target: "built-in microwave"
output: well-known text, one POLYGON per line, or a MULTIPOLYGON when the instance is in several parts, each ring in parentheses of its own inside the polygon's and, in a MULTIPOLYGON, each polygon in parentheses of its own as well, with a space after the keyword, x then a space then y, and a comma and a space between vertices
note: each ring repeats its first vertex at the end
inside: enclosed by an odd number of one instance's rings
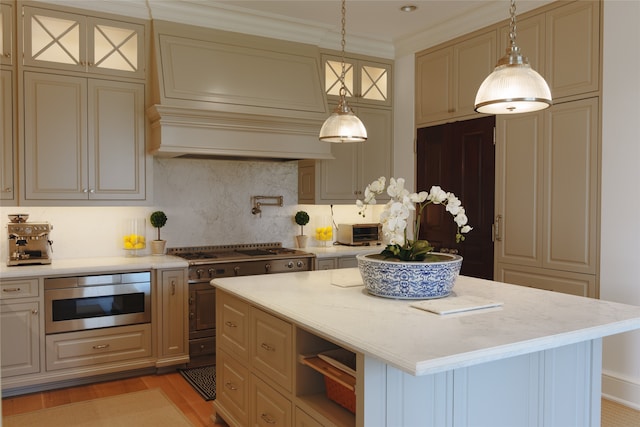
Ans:
POLYGON ((344 245, 351 245, 356 246, 360 245, 364 246, 371 245, 381 245, 381 238, 382 228, 380 223, 368 223, 366 224, 338 224, 338 231, 337 242, 344 245))

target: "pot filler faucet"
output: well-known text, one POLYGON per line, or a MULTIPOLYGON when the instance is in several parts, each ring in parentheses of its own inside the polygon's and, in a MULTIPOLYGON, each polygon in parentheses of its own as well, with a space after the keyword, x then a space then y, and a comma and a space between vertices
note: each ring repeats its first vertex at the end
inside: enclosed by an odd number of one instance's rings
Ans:
POLYGON ((262 211, 261 206, 276 206, 283 207, 283 196, 252 196, 252 201, 253 207, 251 211, 252 215, 261 215, 262 211))

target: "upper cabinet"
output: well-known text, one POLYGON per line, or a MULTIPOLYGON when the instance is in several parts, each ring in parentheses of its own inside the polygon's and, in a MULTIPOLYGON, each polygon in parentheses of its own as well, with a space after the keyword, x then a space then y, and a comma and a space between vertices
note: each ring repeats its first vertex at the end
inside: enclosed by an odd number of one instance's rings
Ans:
POLYGON ((25 123, 23 167, 24 197, 26 203, 59 200, 62 204, 72 200, 145 200, 144 98, 144 87, 142 83, 121 82, 25 71, 24 82, 24 93, 25 123))
POLYGON ((470 35, 439 48, 426 50, 416 54, 416 126, 421 127, 428 123, 466 116, 478 116, 474 109, 475 97, 477 90, 482 82, 493 70, 497 61, 496 46, 496 31, 488 31, 483 33, 470 35))
POLYGON ((14 56, 13 51, 14 32, 13 29, 13 8, 11 4, 0 3, 0 65, 12 65, 14 56))
POLYGON ((145 26, 140 24, 39 8, 23 6, 23 65, 97 74, 136 78, 145 78, 145 26))
POLYGON ((0 166, 2 169, 0 173, 0 200, 4 201, 15 200, 14 175, 14 165, 15 159, 14 154, 15 150, 14 137, 14 110, 12 76, 12 71, 6 70, 0 70, 0 166))
MULTIPOLYGON (((365 104, 383 106, 391 106, 392 102, 391 84, 392 80, 392 66, 390 62, 382 60, 375 60, 352 57, 344 57, 344 63, 346 96, 349 103, 354 105, 365 104)), ((325 53, 321 56, 324 72, 324 88, 329 101, 337 102, 341 88, 342 62, 341 56, 325 53)))
MULTIPOLYGON (((528 59, 533 69, 539 72, 549 84, 554 102, 572 96, 599 91, 600 44, 599 39, 600 29, 600 1, 579 1, 557 7, 546 12, 532 15, 517 21, 517 45, 528 59)), ((509 25, 503 25, 500 29, 500 52, 504 53, 509 43, 509 25)))

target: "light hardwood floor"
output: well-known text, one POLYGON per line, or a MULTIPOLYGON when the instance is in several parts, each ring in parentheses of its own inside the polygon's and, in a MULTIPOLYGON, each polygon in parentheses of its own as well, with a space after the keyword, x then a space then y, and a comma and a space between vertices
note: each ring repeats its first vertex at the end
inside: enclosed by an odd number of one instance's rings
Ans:
MULTIPOLYGON (((7 416, 65 404, 137 391, 154 388, 160 388, 172 401, 191 421, 195 427, 223 427, 227 424, 216 424, 211 420, 212 408, 212 402, 205 401, 178 372, 164 374, 141 376, 137 377, 36 393, 20 396, 4 398, 2 402, 2 415, 7 416)), ((602 427, 621 427, 640 426, 640 412, 603 399, 602 414, 602 427)))
POLYGON ((206 402, 177 371, 165 374, 140 376, 131 378, 35 393, 21 396, 2 398, 2 415, 7 416, 70 403, 155 388, 160 388, 183 413, 188 417, 195 427, 210 427, 227 426, 223 424, 216 424, 211 420, 212 408, 212 401, 206 402))

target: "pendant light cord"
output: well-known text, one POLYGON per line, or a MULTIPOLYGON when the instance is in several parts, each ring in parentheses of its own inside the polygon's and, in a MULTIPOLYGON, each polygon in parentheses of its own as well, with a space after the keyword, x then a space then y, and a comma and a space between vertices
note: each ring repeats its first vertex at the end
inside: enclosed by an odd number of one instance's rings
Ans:
POLYGON ((512 49, 516 47, 516 7, 515 0, 511 0, 510 11, 510 30, 509 34, 511 47, 512 49))
POLYGON ((342 0, 341 13, 342 18, 341 19, 341 78, 340 76, 341 83, 340 96, 346 96, 345 76, 346 74, 345 56, 346 36, 346 0, 342 0))

